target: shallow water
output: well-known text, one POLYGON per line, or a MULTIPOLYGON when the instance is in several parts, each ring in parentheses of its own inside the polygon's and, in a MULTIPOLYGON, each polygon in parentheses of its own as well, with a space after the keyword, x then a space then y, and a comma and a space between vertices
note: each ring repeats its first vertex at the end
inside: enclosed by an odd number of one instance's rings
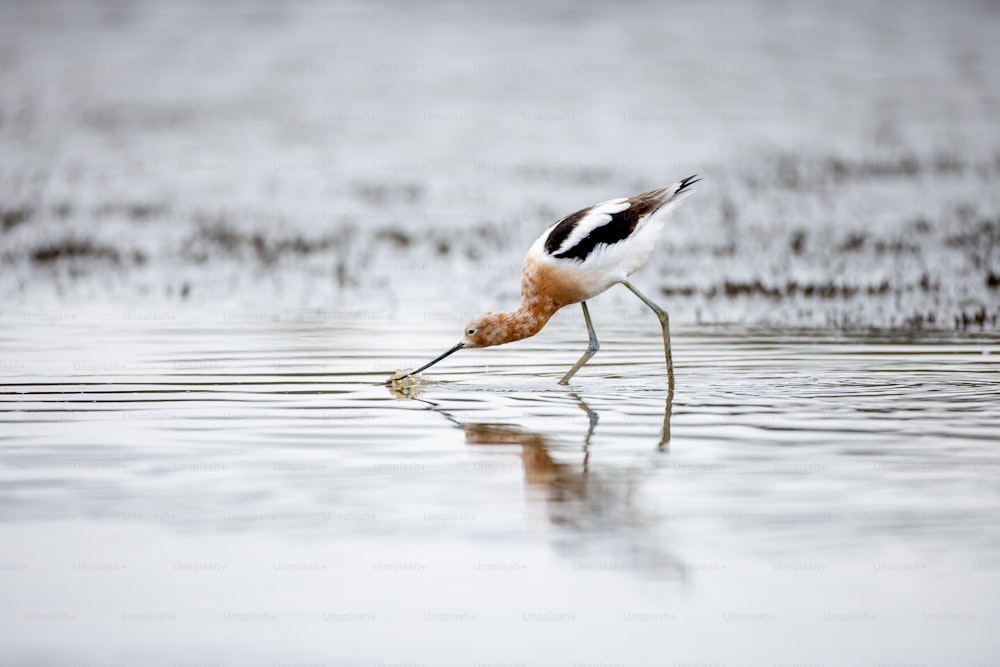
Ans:
POLYGON ((578 313, 559 314, 539 337, 499 349, 461 352, 438 366, 416 398, 399 398, 381 384, 392 370, 426 360, 453 342, 455 322, 422 320, 416 340, 412 319, 330 311, 260 313, 92 310, 8 313, 0 324, 0 523, 0 614, 4 619, 4 658, 29 662, 184 664, 746 664, 751 651, 760 664, 983 664, 997 655, 996 620, 1000 607, 1000 449, 1000 339, 993 335, 856 333, 685 326, 674 330, 677 392, 668 400, 655 319, 594 313, 603 349, 567 389, 555 383, 586 345, 578 313))
POLYGON ((719 0, 710 4, 635 3, 628 12, 604 3, 507 3, 501 8, 445 2, 414 7, 363 1, 272 3, 51 1, 0 4, 0 266, 0 300, 177 299, 200 303, 261 296, 271 303, 379 307, 447 290, 451 302, 493 309, 516 299, 523 254, 546 227, 583 206, 652 189, 696 173, 705 178, 667 226, 656 254, 635 282, 648 294, 668 297, 675 323, 728 321, 776 326, 1000 327, 1000 75, 996 7, 982 0, 789 3, 782 0, 719 0))

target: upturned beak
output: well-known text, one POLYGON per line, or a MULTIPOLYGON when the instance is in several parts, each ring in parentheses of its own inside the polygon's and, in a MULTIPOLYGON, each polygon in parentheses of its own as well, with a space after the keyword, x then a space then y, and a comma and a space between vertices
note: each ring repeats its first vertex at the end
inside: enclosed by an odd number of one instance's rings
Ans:
POLYGON ((397 378, 392 378, 386 381, 387 385, 394 382, 419 373, 444 359, 455 352, 463 348, 465 344, 463 342, 459 342, 458 344, 431 361, 417 369, 397 378))

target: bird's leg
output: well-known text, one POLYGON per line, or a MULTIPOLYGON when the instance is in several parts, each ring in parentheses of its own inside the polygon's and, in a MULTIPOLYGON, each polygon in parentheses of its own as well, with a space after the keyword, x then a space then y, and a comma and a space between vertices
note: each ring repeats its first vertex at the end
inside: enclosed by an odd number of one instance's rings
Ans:
POLYGON ((661 438, 658 444, 659 451, 667 451, 669 448, 669 444, 671 436, 671 425, 672 407, 674 392, 674 386, 670 381, 666 398, 662 432, 661 433, 661 438))
POLYGON ((670 342, 669 321, 669 316, 667 312, 643 294, 628 281, 624 280, 622 284, 635 294, 639 299, 655 312, 661 324, 663 334, 666 364, 668 379, 668 390, 672 396, 674 388, 674 376, 670 342))
POLYGON ((559 384, 566 385, 576 372, 596 354, 600 347, 595 331, 593 327, 586 302, 581 302, 582 307, 589 335, 589 344, 585 352, 572 368, 559 380, 559 384))

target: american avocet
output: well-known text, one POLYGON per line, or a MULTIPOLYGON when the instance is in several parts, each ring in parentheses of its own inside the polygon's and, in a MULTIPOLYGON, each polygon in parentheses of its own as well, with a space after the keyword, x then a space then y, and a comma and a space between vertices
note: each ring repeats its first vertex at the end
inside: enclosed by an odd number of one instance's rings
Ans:
POLYGON ((657 315, 662 327, 668 383, 672 389, 674 383, 669 331, 668 313, 633 286, 627 278, 647 261, 666 220, 681 201, 695 191, 690 187, 701 179, 691 176, 673 184, 628 198, 617 198, 585 208, 563 218, 544 231, 531 247, 523 264, 520 305, 514 311, 479 315, 467 324, 461 342, 420 368, 391 378, 387 385, 422 371, 461 349, 495 346, 527 338, 539 332, 555 312, 568 305, 580 302, 589 335, 589 345, 581 357, 558 382, 565 385, 583 365, 589 361, 600 348, 591 320, 586 301, 617 284, 623 284, 657 315))

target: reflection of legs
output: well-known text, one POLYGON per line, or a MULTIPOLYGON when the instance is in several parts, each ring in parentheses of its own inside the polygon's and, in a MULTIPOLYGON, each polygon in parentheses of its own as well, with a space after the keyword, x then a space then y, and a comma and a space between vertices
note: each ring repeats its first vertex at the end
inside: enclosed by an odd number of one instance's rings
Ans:
POLYGON ((576 392, 571 394, 576 400, 579 407, 587 414, 589 421, 589 426, 584 438, 583 447, 584 454, 583 465, 583 470, 584 474, 588 474, 589 456, 589 447, 592 436, 599 419, 599 414, 590 407, 576 392))
POLYGON ((669 390, 672 396, 674 386, 674 379, 672 359, 670 343, 669 322, 669 316, 667 312, 644 295, 629 282, 626 280, 621 283, 631 291, 652 310, 655 312, 662 326, 669 390))
POLYGON ((588 308, 585 302, 581 302, 582 307, 588 331, 590 342, 585 352, 572 368, 567 372, 559 382, 559 384, 566 385, 579 369, 592 358, 600 348, 590 317, 588 308))

